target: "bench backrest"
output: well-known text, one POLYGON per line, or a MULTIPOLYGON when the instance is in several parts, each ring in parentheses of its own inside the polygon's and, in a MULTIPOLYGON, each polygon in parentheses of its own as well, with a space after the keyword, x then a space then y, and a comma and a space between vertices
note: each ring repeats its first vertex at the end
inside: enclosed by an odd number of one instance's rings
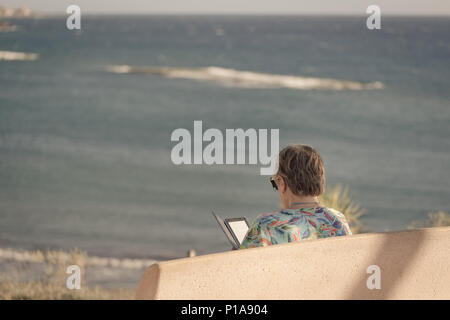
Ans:
POLYGON ((278 245, 212 254, 157 263, 149 267, 143 276, 136 295, 136 299, 450 299, 450 227, 442 227, 405 231, 354 235, 278 245), (369 266, 379 266, 381 289, 368 289, 376 285, 377 267, 369 266))

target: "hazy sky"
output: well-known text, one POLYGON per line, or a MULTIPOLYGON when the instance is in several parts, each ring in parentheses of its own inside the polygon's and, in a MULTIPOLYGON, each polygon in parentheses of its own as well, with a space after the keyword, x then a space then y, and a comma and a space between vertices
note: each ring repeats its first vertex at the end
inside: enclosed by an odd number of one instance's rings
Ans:
POLYGON ((267 14, 339 14, 366 15, 365 10, 369 5, 374 4, 379 5, 382 14, 393 15, 450 15, 450 0, 329 0, 202 0, 82 0, 0 0, 0 4, 12 7, 24 5, 35 11, 57 14, 65 14, 65 8, 72 3, 80 6, 82 13, 122 13, 126 14, 133 13, 151 14, 166 13, 202 13, 267 14))

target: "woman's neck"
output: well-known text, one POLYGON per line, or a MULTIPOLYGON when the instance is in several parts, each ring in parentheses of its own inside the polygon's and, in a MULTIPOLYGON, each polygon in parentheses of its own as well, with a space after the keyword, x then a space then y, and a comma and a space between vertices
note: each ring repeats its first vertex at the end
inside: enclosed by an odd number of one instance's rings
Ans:
POLYGON ((318 205, 318 200, 316 196, 303 196, 293 195, 290 198, 289 196, 286 202, 284 205, 288 207, 286 209, 294 208, 293 209, 297 208, 308 207, 314 207, 318 205))

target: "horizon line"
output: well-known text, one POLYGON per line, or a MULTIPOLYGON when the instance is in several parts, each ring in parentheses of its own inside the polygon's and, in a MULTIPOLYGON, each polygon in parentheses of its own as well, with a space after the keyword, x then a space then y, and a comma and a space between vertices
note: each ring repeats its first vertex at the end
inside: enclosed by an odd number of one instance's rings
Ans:
MULTIPOLYGON (((309 17, 369 17, 365 14, 349 13, 252 13, 250 12, 246 13, 222 12, 223 13, 216 12, 124 12, 91 12, 83 13, 82 11, 82 15, 93 16, 95 15, 100 16, 256 16, 271 16, 275 17, 280 16, 289 16, 294 17, 298 16, 309 17)), ((450 13, 442 14, 419 14, 389 13, 385 13, 381 16, 384 17, 450 17, 450 13)), ((32 13, 38 16, 67 16, 67 13, 47 12, 34 12, 32 13)), ((14 17, 3 17, 6 18, 16 18, 14 17)), ((26 17, 16 17, 19 18, 28 18, 26 17)))

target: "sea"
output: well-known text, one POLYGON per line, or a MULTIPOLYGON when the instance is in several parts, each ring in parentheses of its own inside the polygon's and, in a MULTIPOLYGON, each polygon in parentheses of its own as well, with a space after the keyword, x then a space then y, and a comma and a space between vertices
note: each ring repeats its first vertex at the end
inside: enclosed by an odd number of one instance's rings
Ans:
POLYGON ((405 229, 413 221, 426 219, 429 212, 450 211, 450 17, 382 17, 380 30, 368 30, 365 16, 134 15, 124 16, 81 16, 81 30, 67 30, 65 16, 7 20, 17 29, 0 33, 0 247, 25 250, 78 248, 98 257, 134 258, 165 260, 183 257, 192 249, 201 254, 230 250, 230 245, 211 214, 212 209, 223 218, 245 216, 251 222, 258 214, 279 210, 279 198, 258 164, 174 165, 170 154, 176 142, 170 141, 173 130, 183 127, 193 133, 194 121, 202 121, 203 129, 278 129, 280 148, 291 143, 309 144, 316 148, 325 160, 327 188, 339 185, 348 188, 351 199, 367 210, 360 220, 373 233, 405 229))

